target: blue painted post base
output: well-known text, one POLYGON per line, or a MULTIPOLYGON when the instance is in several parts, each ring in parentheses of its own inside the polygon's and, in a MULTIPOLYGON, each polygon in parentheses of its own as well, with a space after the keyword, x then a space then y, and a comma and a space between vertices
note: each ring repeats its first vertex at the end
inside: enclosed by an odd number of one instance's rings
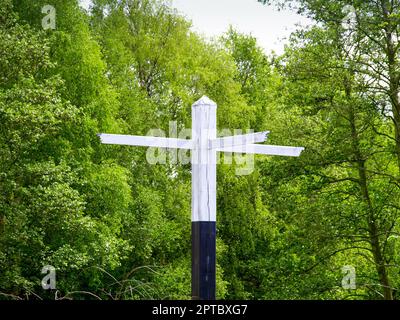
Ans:
POLYGON ((216 222, 192 222, 192 300, 216 300, 216 222))

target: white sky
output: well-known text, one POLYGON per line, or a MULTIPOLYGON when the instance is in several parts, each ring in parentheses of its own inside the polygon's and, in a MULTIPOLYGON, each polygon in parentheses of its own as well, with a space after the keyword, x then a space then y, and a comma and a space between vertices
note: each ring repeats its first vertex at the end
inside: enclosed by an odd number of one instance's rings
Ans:
MULTIPOLYGON (((219 36, 228 30, 229 25, 233 25, 235 29, 243 33, 251 34, 256 37, 259 45, 264 48, 266 53, 270 53, 273 49, 278 55, 283 52, 285 40, 296 28, 296 24, 300 23, 303 26, 309 25, 311 21, 290 11, 279 11, 271 6, 267 6, 257 2, 257 0, 170 0, 173 6, 182 14, 193 22, 193 30, 209 37, 219 36)), ((90 0, 81 0, 83 7, 88 7, 90 0)))

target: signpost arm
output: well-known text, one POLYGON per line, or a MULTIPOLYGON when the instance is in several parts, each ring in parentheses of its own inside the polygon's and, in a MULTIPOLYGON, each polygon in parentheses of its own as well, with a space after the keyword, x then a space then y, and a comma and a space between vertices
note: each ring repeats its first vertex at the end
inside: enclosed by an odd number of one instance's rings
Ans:
POLYGON ((237 135, 229 137, 218 138, 214 140, 211 140, 209 144, 211 148, 216 149, 227 148, 236 146, 240 146, 257 143, 260 142, 264 142, 267 138, 269 131, 264 131, 266 132, 253 133, 242 135, 237 135))
POLYGON ((266 145, 249 144, 241 146, 230 146, 226 147, 216 148, 217 151, 224 152, 244 153, 249 154, 255 154, 275 156, 299 157, 304 149, 303 147, 288 147, 284 146, 266 145))
POLYGON ((171 148, 188 149, 192 149, 192 141, 190 140, 170 138, 161 137, 143 136, 122 135, 112 134, 99 134, 100 139, 103 144, 119 145, 136 146, 156 147, 163 148, 171 148))

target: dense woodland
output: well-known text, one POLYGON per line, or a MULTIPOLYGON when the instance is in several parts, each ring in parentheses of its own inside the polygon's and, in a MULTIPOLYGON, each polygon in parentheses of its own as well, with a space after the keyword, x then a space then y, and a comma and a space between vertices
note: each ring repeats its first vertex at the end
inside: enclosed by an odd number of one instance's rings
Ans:
POLYGON ((300 158, 256 156, 255 171, 249 175, 236 175, 235 170, 240 164, 218 165, 217 240, 217 298, 222 299, 397 299, 400 282, 400 67, 400 0, 341 1, 311 0, 259 3, 261 11, 265 4, 288 7, 312 18, 317 23, 293 33, 283 55, 264 52, 251 35, 241 34, 232 28, 219 38, 211 41, 191 31, 191 23, 167 4, 157 0, 95 0, 89 12, 80 7, 77 0, 50 0, 57 11, 55 29, 42 30, 43 8, 49 0, 0 0, 0 299, 190 299, 191 235, 191 182, 190 165, 180 165, 171 161, 166 165, 149 165, 146 160, 146 148, 101 145, 97 136, 100 132, 143 135, 155 127, 168 132, 170 121, 177 121, 178 129, 191 128, 191 104, 205 94, 218 104, 218 128, 270 130, 269 144, 306 147, 300 158), (57 274, 57 288, 43 291, 41 269, 46 265, 55 266, 57 274), (356 273, 356 289, 342 288, 343 266, 354 266, 356 273), (354 24, 345 29, 346 5, 354 5, 354 24))

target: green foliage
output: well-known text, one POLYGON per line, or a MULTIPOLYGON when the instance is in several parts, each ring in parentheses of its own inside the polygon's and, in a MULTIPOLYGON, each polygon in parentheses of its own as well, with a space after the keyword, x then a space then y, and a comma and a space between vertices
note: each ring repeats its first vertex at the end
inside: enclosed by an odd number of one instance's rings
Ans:
MULTIPOLYGON (((254 38, 231 29, 217 41, 209 42, 190 30, 190 22, 159 0, 96 0, 90 14, 80 8, 76 0, 55 0, 51 3, 57 10, 56 30, 43 31, 41 25, 45 1, 1 0, 0 12, 0 297, 6 299, 190 299, 191 240, 190 236, 191 188, 190 166, 174 164, 170 157, 167 164, 152 166, 146 163, 145 149, 100 145, 96 134, 102 132, 144 135, 153 127, 169 132, 170 121, 176 121, 178 130, 191 127, 190 105, 204 94, 218 102, 218 128, 271 130, 270 143, 307 147, 301 158, 257 157, 254 172, 247 176, 235 175, 239 164, 218 166, 217 251, 217 297, 221 299, 365 299, 396 298, 399 281, 399 186, 397 150, 394 141, 396 130, 388 112, 388 95, 374 90, 365 81, 361 58, 351 60, 344 50, 341 7, 350 1, 300 1, 300 11, 309 13, 325 26, 294 32, 284 55, 267 57, 254 38), (42 269, 46 264, 56 267, 57 290, 44 291, 41 287, 42 269), (355 266, 357 274, 357 290, 342 289, 342 266, 355 266)), ((362 12, 362 23, 376 38, 381 30, 396 25, 395 11, 374 27, 368 17, 371 2, 355 3, 362 12)), ((380 54, 371 60, 374 64, 386 54, 375 45, 356 39, 357 48, 371 55, 368 48, 380 54)), ((395 64, 383 64, 381 73, 396 77, 395 64)), ((377 73, 368 76, 380 85, 377 73)))

